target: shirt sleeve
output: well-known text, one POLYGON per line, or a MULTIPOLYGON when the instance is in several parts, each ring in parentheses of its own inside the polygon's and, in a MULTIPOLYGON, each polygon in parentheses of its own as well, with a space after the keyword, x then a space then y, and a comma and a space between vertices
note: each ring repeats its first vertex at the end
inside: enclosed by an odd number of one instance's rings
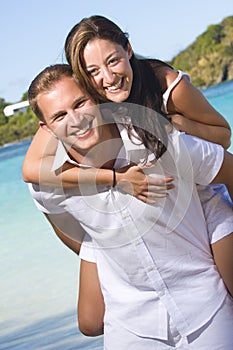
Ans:
MULTIPOLYGON (((184 153, 188 153, 190 158, 190 165, 192 169, 194 183, 202 185, 207 185, 211 183, 216 176, 220 170, 224 159, 224 151, 223 147, 219 145, 199 138, 194 136, 181 133, 181 137, 182 145, 180 145, 180 152, 184 153)), ((187 163, 186 165, 188 168, 189 166, 187 163)), ((185 164, 182 165, 185 167, 185 164)))
POLYGON ((96 250, 94 246, 93 242, 91 238, 87 233, 84 237, 81 247, 79 255, 80 258, 86 261, 95 263, 97 262, 96 255, 96 250))
POLYGON ((65 212, 65 197, 64 193, 61 193, 61 189, 58 189, 46 187, 46 190, 41 188, 40 187, 40 186, 35 184, 29 183, 28 186, 30 192, 36 206, 41 212, 48 214, 59 214, 65 212))

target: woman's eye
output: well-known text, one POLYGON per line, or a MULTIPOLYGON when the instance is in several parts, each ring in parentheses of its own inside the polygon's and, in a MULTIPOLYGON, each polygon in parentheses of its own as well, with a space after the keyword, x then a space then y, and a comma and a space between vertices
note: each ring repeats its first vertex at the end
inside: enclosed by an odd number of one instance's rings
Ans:
POLYGON ((98 72, 98 70, 96 69, 90 69, 92 70, 88 70, 88 74, 91 76, 93 76, 97 74, 98 72))
POLYGON ((110 59, 109 62, 110 66, 112 64, 118 63, 116 62, 119 62, 119 58, 118 57, 114 57, 110 59))

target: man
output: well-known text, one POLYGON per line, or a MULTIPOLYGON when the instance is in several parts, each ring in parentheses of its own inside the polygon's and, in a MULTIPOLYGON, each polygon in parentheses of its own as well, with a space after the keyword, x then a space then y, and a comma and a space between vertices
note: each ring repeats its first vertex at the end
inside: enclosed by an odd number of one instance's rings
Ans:
MULTIPOLYGON (((81 298, 92 298, 91 282, 93 268, 96 264, 106 307, 105 314, 105 349, 124 349, 131 346, 140 350, 153 348, 165 349, 171 347, 197 349, 207 342, 211 349, 215 349, 216 344, 221 343, 227 349, 232 347, 233 304, 227 295, 227 291, 214 263, 201 206, 194 184, 197 183, 205 185, 213 181, 231 184, 230 169, 233 169, 233 157, 218 146, 175 131, 169 134, 168 150, 155 164, 155 174, 170 174, 174 176, 176 185, 167 198, 162 198, 154 205, 148 205, 114 188, 103 185, 80 186, 77 190, 30 185, 31 193, 39 209, 45 213, 62 239, 73 249, 78 249, 76 242, 83 242, 80 255, 87 262, 81 274, 81 298)), ((60 171, 65 162, 75 163, 80 167, 98 167, 116 168, 126 165, 130 159, 137 163, 141 156, 141 144, 135 135, 133 143, 128 139, 124 128, 113 123, 104 122, 99 109, 73 77, 69 67, 64 64, 46 68, 32 83, 29 89, 29 102, 41 121, 40 125, 59 139, 53 170, 60 171)), ((98 322, 102 319, 104 311, 102 301, 98 308, 99 316, 98 322)))

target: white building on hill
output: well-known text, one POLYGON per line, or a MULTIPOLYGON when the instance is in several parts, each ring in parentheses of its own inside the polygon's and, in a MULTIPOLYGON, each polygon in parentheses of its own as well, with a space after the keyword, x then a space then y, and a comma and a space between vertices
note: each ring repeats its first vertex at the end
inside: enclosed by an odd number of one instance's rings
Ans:
POLYGON ((26 110, 26 109, 29 105, 29 102, 27 101, 23 101, 21 102, 6 106, 3 111, 5 115, 6 116, 8 117, 13 115, 17 113, 17 112, 21 110, 21 111, 26 110))

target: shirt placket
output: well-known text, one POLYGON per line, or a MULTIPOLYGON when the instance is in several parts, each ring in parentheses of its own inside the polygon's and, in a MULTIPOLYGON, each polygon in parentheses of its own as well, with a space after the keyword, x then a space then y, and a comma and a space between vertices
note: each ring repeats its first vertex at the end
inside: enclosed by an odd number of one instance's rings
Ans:
POLYGON ((135 243, 137 246, 138 259, 139 258, 151 283, 151 284, 156 292, 158 297, 161 302, 165 307, 168 313, 172 319, 177 329, 182 336, 184 336, 187 334, 188 324, 185 318, 174 300, 171 295, 165 281, 163 279, 152 257, 147 248, 145 243, 141 237, 135 243))
MULTIPOLYGON (((137 252, 137 257, 140 261, 143 268, 149 279, 150 283, 156 294, 160 302, 158 308, 161 315, 161 321, 162 319, 161 325, 168 327, 167 318, 167 313, 169 314, 178 330, 182 336, 186 336, 188 329, 188 324, 186 320, 169 291, 166 284, 157 268, 155 261, 156 257, 153 259, 144 241, 141 237, 140 233, 137 228, 134 220, 130 212, 125 205, 122 209, 122 203, 118 199, 117 194, 117 190, 113 189, 112 188, 111 193, 113 202, 115 207, 120 213, 123 220, 126 224, 127 230, 126 235, 130 229, 132 239, 131 244, 134 244, 137 252)), ((161 329, 161 333, 163 332, 161 329)))

